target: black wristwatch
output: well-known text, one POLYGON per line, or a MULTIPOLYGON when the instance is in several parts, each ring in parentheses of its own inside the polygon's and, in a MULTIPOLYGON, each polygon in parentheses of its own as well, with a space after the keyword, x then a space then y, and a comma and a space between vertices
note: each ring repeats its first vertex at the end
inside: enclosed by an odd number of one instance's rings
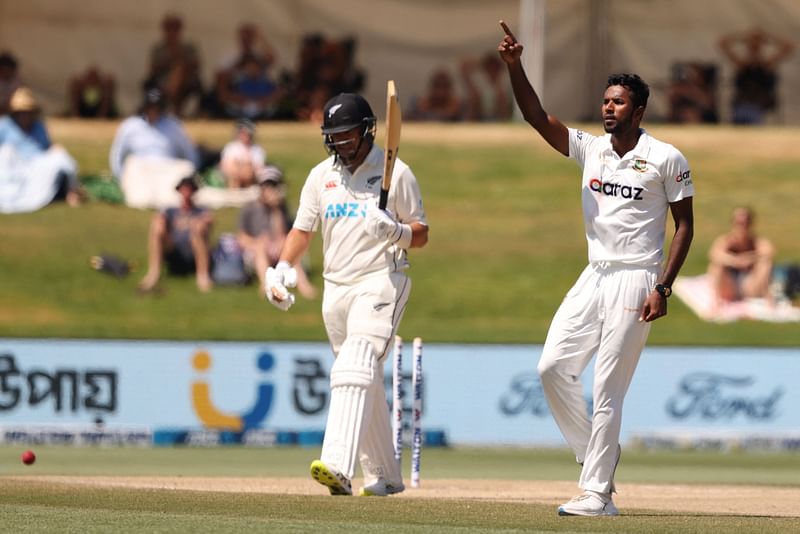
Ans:
POLYGON ((672 288, 669 286, 661 284, 656 284, 655 289, 659 294, 665 298, 668 298, 672 293, 672 288))

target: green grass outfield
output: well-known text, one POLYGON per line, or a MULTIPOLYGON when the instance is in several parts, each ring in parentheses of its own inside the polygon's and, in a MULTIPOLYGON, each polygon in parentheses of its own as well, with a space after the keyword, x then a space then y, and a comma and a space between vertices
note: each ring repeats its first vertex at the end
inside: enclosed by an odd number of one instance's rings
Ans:
MULTIPOLYGON (((111 532, 140 531, 175 532, 313 532, 317 531, 392 532, 720 532, 800 532, 800 517, 772 517, 767 506, 763 514, 741 516, 723 512, 685 513, 640 509, 624 510, 618 518, 558 518, 552 505, 494 500, 423 498, 406 495, 402 498, 373 499, 231 491, 221 492, 99 487, 90 485, 51 484, 48 475, 91 476, 242 477, 241 481, 266 477, 304 477, 311 459, 319 453, 316 449, 170 448, 161 449, 37 447, 38 460, 32 467, 19 463, 22 446, 0 448, 0 530, 12 532, 111 532)), ((800 457, 796 454, 759 454, 676 451, 672 452, 649 452, 626 450, 616 476, 622 494, 634 483, 652 484, 649 491, 658 492, 659 484, 705 485, 709 492, 724 491, 730 485, 759 485, 766 492, 770 487, 800 488, 800 457)), ((480 488, 483 480, 574 480, 578 470, 566 450, 472 449, 427 449, 423 451, 422 483, 443 479, 463 479, 464 486, 480 488)))
MULTIPOLYGON (((414 289, 400 333, 405 337, 421 336, 430 342, 501 343, 541 343, 558 304, 587 261, 579 202, 578 167, 548 147, 526 125, 439 125, 407 124, 404 129, 400 156, 411 164, 422 187, 431 228, 429 247, 411 252, 414 289)), ((191 279, 164 279, 164 296, 143 298, 134 293, 141 271, 122 281, 89 270, 88 257, 105 251, 145 264, 145 244, 150 212, 96 203, 75 210, 57 204, 35 213, 0 216, 0 337, 45 337, 220 340, 325 340, 318 301, 301 301, 287 314, 258 299, 255 288, 219 289, 208 295, 198 294, 191 279)), ((700 274, 706 269, 706 252, 714 236, 727 230, 730 210, 741 203, 753 206, 758 213, 757 228, 776 243, 779 262, 800 261, 796 230, 800 227, 797 181, 800 153, 794 148, 800 132, 797 128, 720 128, 654 126, 651 133, 679 147, 690 160, 696 187, 696 238, 683 274, 700 274)), ((722 325, 701 322, 676 297, 670 300, 669 317, 654 324, 649 343, 667 345, 799 346, 800 333, 797 325, 744 322, 722 325)), ((294 208, 308 169, 325 155, 317 127, 304 124, 262 124, 258 134, 272 161, 284 167, 290 184, 290 205, 294 208)), ((51 136, 76 156, 83 174, 97 174, 107 167, 108 150, 117 122, 90 122, 51 119, 51 136)), ((187 126, 194 139, 219 148, 229 138, 231 124, 196 122, 187 126)), ((226 209, 217 212, 215 233, 235 231, 238 210, 226 209)), ((312 242, 312 280, 320 286, 319 237, 312 242)), ((596 124, 586 128, 598 134, 596 124)))

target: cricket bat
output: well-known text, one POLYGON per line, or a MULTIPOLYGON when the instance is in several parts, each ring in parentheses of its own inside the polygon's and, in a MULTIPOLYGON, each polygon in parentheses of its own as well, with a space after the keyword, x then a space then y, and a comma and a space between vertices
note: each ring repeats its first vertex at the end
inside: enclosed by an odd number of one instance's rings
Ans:
POLYGON ((396 160, 399 146, 402 118, 395 85, 394 80, 388 80, 387 87, 386 128, 384 166, 379 203, 379 209, 386 209, 392 177, 393 170, 396 160))

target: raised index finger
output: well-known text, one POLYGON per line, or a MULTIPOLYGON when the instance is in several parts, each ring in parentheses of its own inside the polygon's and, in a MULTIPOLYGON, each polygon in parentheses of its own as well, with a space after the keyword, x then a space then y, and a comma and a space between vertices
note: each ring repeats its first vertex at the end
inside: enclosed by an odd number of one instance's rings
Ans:
POLYGON ((512 38, 515 42, 516 41, 518 40, 516 38, 507 25, 503 20, 500 20, 499 23, 501 26, 505 34, 512 38))

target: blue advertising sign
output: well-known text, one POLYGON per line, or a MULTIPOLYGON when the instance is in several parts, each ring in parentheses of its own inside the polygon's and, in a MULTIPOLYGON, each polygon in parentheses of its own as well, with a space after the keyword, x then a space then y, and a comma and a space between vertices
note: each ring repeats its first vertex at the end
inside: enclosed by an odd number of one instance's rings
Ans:
MULTIPOLYGON (((0 339, 0 420, 2 424, 88 425, 100 421, 107 425, 242 431, 258 429, 302 431, 318 431, 324 428, 329 398, 328 377, 333 358, 328 344, 271 342, 256 343, 57 340, 0 339)), ((795 387, 800 351, 791 349, 646 347, 626 399, 621 441, 650 432, 663 432, 671 429, 776 433, 800 430, 800 389, 795 387)), ((443 429, 449 443, 459 445, 557 446, 565 444, 550 414, 536 371, 541 345, 466 345, 426 344, 423 359, 423 428, 443 429)), ((411 411, 411 358, 405 358, 404 387, 405 410, 411 411)), ((591 406, 592 364, 583 375, 586 401, 591 406)), ((391 395, 391 361, 386 362, 387 399, 391 395)))

